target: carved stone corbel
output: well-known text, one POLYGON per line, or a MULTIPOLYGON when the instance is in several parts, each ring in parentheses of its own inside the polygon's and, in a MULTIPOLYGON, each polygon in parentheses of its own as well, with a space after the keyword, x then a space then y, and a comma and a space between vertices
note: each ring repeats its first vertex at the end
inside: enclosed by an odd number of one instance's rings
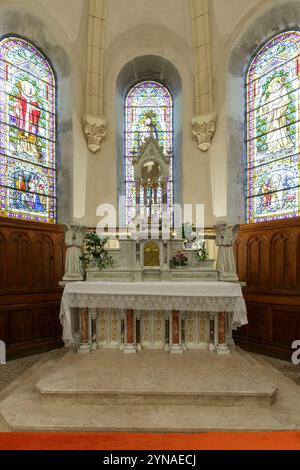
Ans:
POLYGON ((83 118, 84 133, 86 138, 88 147, 91 152, 95 153, 100 150, 101 146, 102 139, 106 136, 106 123, 103 118, 99 118, 89 115, 85 115, 83 118))
POLYGON ((216 114, 214 113, 204 114, 193 118, 192 122, 193 128, 193 134, 197 140, 199 149, 203 151, 207 151, 211 146, 212 140, 214 136, 216 124, 216 114))

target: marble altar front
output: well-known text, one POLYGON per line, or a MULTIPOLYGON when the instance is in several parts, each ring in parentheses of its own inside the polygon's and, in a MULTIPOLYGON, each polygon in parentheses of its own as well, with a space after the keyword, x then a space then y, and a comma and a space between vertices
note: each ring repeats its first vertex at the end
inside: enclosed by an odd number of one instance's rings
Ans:
POLYGON ((79 282, 66 285, 62 299, 60 316, 63 327, 63 338, 66 344, 77 344, 79 351, 88 352, 94 349, 109 348, 119 348, 126 352, 135 352, 140 349, 157 349, 166 350, 172 353, 181 353, 187 349, 208 349, 227 354, 234 345, 232 338, 232 329, 247 323, 246 308, 239 283, 234 283, 201 281, 185 282, 98 282, 79 282))

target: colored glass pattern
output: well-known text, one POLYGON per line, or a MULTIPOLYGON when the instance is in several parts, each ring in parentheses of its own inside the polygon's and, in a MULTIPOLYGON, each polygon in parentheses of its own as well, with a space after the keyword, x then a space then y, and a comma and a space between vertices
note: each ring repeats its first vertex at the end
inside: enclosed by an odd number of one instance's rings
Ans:
POLYGON ((32 44, 21 38, 9 36, 1 40, 0 45, 0 185, 1 196, 0 214, 6 216, 51 223, 55 223, 56 217, 56 179, 55 156, 55 113, 56 109, 55 100, 55 77, 50 65, 43 55, 32 44))
POLYGON ((299 134, 300 130, 299 125, 300 98, 299 94, 300 76, 300 31, 288 31, 275 36, 262 47, 253 59, 249 67, 247 77, 247 166, 246 170, 247 192, 247 219, 249 223, 294 217, 299 216, 299 134))
MULTIPOLYGON (((125 106, 125 155, 126 211, 126 221, 127 227, 132 221, 136 212, 136 190, 134 180, 134 173, 132 159, 137 156, 142 145, 150 135, 149 115, 155 127, 155 136, 165 155, 170 157, 170 174, 167 181, 167 209, 172 219, 173 197, 173 102, 171 94, 165 86, 158 82, 154 81, 142 81, 131 88, 127 94, 125 106)), ((157 205, 161 207, 162 201, 162 195, 160 191, 158 195, 157 205)), ((140 200, 142 206, 144 203, 144 194, 141 189, 140 200)))

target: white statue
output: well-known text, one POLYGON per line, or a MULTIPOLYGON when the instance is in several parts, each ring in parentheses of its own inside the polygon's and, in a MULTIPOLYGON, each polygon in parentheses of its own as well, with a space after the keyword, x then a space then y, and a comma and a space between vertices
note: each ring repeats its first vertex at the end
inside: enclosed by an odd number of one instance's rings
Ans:
POLYGON ((80 257, 82 253, 82 249, 84 240, 84 231, 83 227, 74 225, 70 226, 66 224, 68 229, 65 236, 65 243, 67 247, 66 257, 65 264, 65 274, 63 278, 64 281, 77 281, 83 280, 82 268, 81 267, 80 257))
POLYGON ((233 249, 233 245, 239 231, 239 225, 232 226, 228 226, 226 222, 219 222, 214 227, 216 234, 216 244, 219 248, 218 252, 217 263, 216 269, 218 270, 220 276, 220 280, 227 281, 238 281, 238 279, 235 258, 233 249))

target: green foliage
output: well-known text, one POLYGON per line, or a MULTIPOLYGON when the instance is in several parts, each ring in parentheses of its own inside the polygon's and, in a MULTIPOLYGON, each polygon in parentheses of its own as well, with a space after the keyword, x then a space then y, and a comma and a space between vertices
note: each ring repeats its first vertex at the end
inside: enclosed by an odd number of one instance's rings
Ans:
POLYGON ((199 262, 207 260, 209 255, 208 252, 207 246, 207 242, 204 241, 202 244, 201 248, 199 250, 196 255, 196 257, 199 262))
POLYGON ((93 261, 95 261, 97 266, 100 270, 104 269, 113 265, 113 258, 110 256, 105 248, 108 238, 99 238, 97 234, 93 232, 88 232, 85 236, 83 248, 83 253, 80 259, 85 272, 89 264, 93 261))

